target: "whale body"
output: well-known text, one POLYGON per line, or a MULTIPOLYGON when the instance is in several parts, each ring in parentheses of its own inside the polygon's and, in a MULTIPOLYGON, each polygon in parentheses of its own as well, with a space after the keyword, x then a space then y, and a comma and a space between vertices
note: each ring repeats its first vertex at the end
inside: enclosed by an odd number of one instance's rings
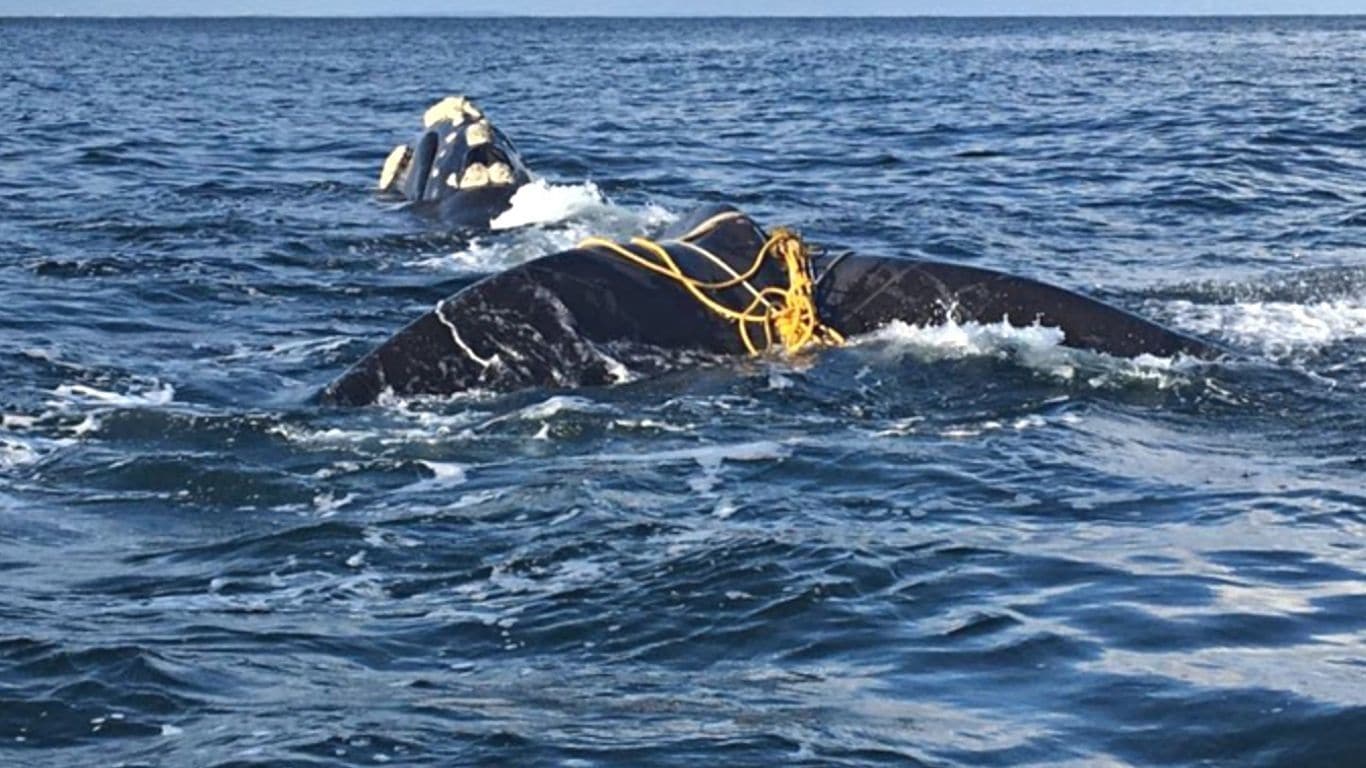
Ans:
MULTIPOLYGON (((388 391, 399 396, 454 394, 470 390, 507 391, 530 387, 570 387, 612 384, 632 375, 650 374, 747 353, 734 324, 708 310, 677 283, 598 248, 580 248, 542 257, 481 280, 447 298, 367 355, 318 394, 321 403, 364 406, 388 391)), ((842 254, 813 256, 815 302, 822 323, 847 337, 870 332, 896 320, 915 325, 941 324, 948 321, 1053 326, 1064 332, 1063 345, 1124 357, 1143 355, 1217 357, 1222 349, 1077 293, 1038 281, 987 269, 916 259, 842 254)), ((749 218, 722 205, 701 209, 668 229, 659 243, 686 273, 708 281, 721 281, 749 267, 768 236, 749 218), (729 211, 736 214, 700 234, 695 229, 729 211), (698 247, 723 259, 729 271, 699 254, 698 247)), ((717 299, 730 306, 743 306, 750 298, 749 288, 780 285, 787 275, 776 263, 763 265, 748 282, 714 293, 717 299)))

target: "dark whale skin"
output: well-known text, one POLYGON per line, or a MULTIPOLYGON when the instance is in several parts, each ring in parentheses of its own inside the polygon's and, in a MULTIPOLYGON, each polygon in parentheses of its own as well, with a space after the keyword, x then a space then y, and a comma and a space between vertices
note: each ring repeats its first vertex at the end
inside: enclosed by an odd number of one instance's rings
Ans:
MULTIPOLYGON (((371 352, 317 395, 320 403, 365 406, 389 391, 396 396, 449 395, 471 390, 508 391, 530 387, 596 386, 621 381, 624 368, 643 376, 695 362, 746 354, 734 324, 708 311, 677 283, 598 249, 575 249, 537 259, 479 281, 450 296, 371 352)), ((949 321, 1054 326, 1064 331, 1064 345, 1122 357, 1187 355, 1209 359, 1223 353, 1218 347, 1176 332, 1115 307, 1062 288, 996 271, 941 262, 848 254, 815 257, 816 301, 822 322, 848 337, 868 333, 896 320, 917 326, 949 321)), ((725 222, 692 241, 724 259, 736 272, 748 268, 766 236, 748 217, 725 222)), ((684 271, 707 281, 728 276, 687 247, 664 243, 684 271)), ((676 237, 728 207, 710 207, 677 223, 663 238, 676 237)), ((782 284, 786 276, 776 264, 768 264, 750 281, 757 287, 782 284)), ((730 307, 746 305, 751 295, 738 286, 714 294, 730 307)))

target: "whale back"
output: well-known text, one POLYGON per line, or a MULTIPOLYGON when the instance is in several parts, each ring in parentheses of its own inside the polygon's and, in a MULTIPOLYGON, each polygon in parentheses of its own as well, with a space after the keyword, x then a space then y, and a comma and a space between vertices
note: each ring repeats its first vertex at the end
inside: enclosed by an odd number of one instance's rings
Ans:
MULTIPOLYGON (((746 352, 733 324, 708 310, 676 282, 602 249, 581 248, 543 257, 476 282, 444 300, 375 349, 320 393, 322 402, 345 405, 369 404, 387 392, 398 396, 447 395, 472 390, 506 391, 529 387, 562 387, 602 385, 746 352)), ((734 271, 748 266, 762 244, 764 233, 746 216, 723 222, 691 242, 723 259, 734 271)), ((732 274, 682 243, 663 241, 664 247, 686 273, 711 281, 721 281, 732 274)), ((713 292, 718 301, 742 307, 753 298, 744 287, 713 292)), ((781 279, 781 270, 765 268, 752 281, 761 287, 781 279)))
POLYGON ((1223 351, 1211 344, 1171 330, 1123 310, 1075 292, 1030 279, 986 269, 948 263, 887 257, 851 255, 835 260, 822 274, 815 291, 822 319, 848 336, 871 332, 895 320, 912 325, 939 325, 948 322, 990 324, 1006 322, 1016 326, 1039 325, 1059 328, 1064 334, 1064 345, 1128 358, 1146 354, 1167 357, 1182 354, 1207 358, 1218 357, 1223 351))
MULTIPOLYGON (((507 391, 523 388, 597 386, 748 353, 735 324, 708 309, 675 280, 645 268, 606 247, 588 247, 543 257, 474 283, 446 299, 375 349, 320 393, 322 402, 350 405, 368 404, 390 391, 397 396, 446 395, 472 390, 507 391)), ((956 264, 860 255, 818 258, 815 299, 821 322, 847 337, 871 332, 893 321, 930 326, 948 321, 1053 326, 1063 330, 1065 345, 1119 356, 1160 355, 1219 356, 1220 349, 1086 296, 1027 278, 956 264)), ((751 266, 767 237, 752 220, 726 207, 711 207, 678 221, 660 244, 684 273, 706 282, 722 282, 751 266)), ((777 262, 763 265, 746 285, 710 291, 708 295, 727 307, 745 307, 758 289, 783 285, 787 275, 777 262)), ((637 256, 649 256, 642 244, 616 244, 637 256)))

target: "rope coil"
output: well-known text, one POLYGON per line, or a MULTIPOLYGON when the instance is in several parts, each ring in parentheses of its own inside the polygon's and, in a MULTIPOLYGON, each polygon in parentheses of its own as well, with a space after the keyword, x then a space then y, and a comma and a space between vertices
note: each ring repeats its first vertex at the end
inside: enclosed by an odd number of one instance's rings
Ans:
POLYGON ((707 233, 726 220, 738 217, 739 213, 729 212, 710 218, 674 242, 700 254, 731 275, 730 279, 708 282, 686 274, 663 244, 638 236, 629 242, 650 256, 643 256, 615 242, 592 236, 579 244, 579 248, 598 248, 614 254, 637 266, 675 281, 705 308, 717 316, 736 324, 741 341, 751 356, 758 355, 774 347, 775 339, 788 354, 796 353, 812 345, 838 346, 845 338, 837 331, 821 323, 816 307, 809 250, 797 232, 779 227, 766 240, 747 269, 739 273, 715 254, 691 241, 707 233), (766 258, 771 258, 783 265, 787 278, 787 286, 755 288, 749 281, 764 267, 766 258), (728 307, 712 296, 710 292, 743 286, 753 298, 743 309, 728 307), (763 333, 763 346, 758 346, 750 328, 759 325, 763 333))

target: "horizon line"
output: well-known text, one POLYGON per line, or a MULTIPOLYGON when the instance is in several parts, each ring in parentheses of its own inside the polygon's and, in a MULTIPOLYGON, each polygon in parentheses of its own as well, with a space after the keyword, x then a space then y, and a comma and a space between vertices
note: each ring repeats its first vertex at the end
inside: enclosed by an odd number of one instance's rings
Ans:
POLYGON ((297 13, 187 14, 183 13, 119 14, 0 14, 1 20, 99 20, 178 19, 191 20, 277 19, 320 20, 355 19, 466 19, 489 20, 528 19, 672 20, 688 19, 703 20, 766 19, 801 20, 914 19, 1085 19, 1278 18, 1366 18, 1366 13, 1358 12, 1343 13, 1310 11, 1297 13, 1262 12, 1238 13, 1207 13, 1197 12, 1168 14, 1118 13, 1043 14, 1033 13, 965 14, 839 14, 821 15, 799 14, 625 14, 573 14, 471 13, 391 14, 361 13, 351 14, 343 13, 326 15, 297 13))

